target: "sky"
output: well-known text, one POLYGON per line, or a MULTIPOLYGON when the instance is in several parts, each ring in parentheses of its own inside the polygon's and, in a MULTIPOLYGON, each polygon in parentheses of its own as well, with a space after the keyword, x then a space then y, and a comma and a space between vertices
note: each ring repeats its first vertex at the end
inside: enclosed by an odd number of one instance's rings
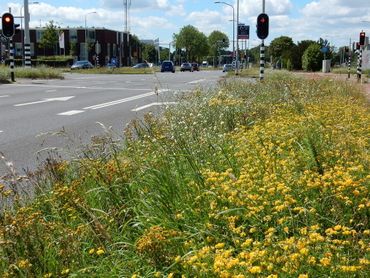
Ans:
MULTIPOLYGON (((338 47, 349 44, 350 40, 359 41, 359 34, 362 30, 370 35, 370 0, 265 0, 266 12, 270 18, 270 26, 269 37, 264 41, 267 45, 275 38, 283 35, 291 37, 295 43, 309 39, 317 41, 320 37, 326 39, 334 46, 338 47)), ((185 25, 193 25, 200 31, 207 35, 216 29, 228 35, 231 42, 233 31, 233 9, 235 13, 235 22, 237 17, 237 0, 224 0, 232 6, 221 4, 215 4, 213 0, 132 0, 129 9, 129 31, 142 39, 159 39, 161 44, 168 45, 173 39, 173 34, 178 33, 185 25)), ((125 13, 124 0, 41 0, 37 2, 29 0, 30 22, 30 28, 42 26, 52 20, 62 27, 84 27, 86 22, 87 27, 103 27, 107 29, 125 31, 125 13)), ((249 47, 259 46, 260 42, 256 35, 256 18, 262 11, 262 0, 239 0, 239 22, 250 26, 250 34, 249 47)), ((24 0, 2 1, 0 5, 0 13, 8 12, 9 6, 14 16, 20 16, 23 12, 24 0)))

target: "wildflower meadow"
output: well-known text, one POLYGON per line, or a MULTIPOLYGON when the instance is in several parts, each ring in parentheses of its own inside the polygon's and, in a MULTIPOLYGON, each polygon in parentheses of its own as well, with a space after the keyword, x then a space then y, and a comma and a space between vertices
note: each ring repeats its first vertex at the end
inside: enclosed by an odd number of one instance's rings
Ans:
POLYGON ((22 181, 35 189, 32 198, 22 196, 14 174, 0 180, 2 210, 0 214, 0 277, 218 277, 231 278, 254 277, 368 277, 370 270, 370 225, 369 174, 370 118, 368 102, 361 94, 361 88, 349 83, 330 80, 309 80, 285 74, 274 74, 260 84, 228 79, 220 82, 217 88, 207 90, 199 89, 179 96, 178 104, 167 108, 160 115, 146 114, 142 120, 134 120, 124 131, 124 141, 117 141, 108 133, 95 141, 76 159, 70 161, 48 160, 43 169, 22 181))

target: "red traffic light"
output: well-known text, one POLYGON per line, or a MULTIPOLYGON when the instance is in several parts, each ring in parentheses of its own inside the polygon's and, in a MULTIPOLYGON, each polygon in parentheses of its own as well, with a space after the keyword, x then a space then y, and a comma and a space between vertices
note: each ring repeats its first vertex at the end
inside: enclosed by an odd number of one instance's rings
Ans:
POLYGON ((365 32, 360 32, 360 38, 359 42, 360 46, 364 46, 365 44, 365 36, 366 36, 365 32))
POLYGON ((13 36, 14 34, 14 18, 12 14, 8 13, 4 13, 2 16, 2 31, 4 36, 9 38, 13 36))
POLYGON ((267 14, 263 13, 261 13, 257 18, 257 34, 258 38, 263 39, 267 38, 269 31, 269 18, 267 14))

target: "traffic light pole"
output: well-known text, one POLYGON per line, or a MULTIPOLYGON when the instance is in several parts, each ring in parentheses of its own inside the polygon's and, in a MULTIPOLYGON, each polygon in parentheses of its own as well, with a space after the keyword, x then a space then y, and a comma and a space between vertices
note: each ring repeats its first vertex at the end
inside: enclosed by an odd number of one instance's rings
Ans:
MULTIPOLYGON (((265 52, 264 39, 262 39, 262 42, 260 48, 260 76, 259 74, 260 81, 264 80, 264 76, 265 62, 265 52)), ((265 11, 265 0, 263 0, 262 12, 264 15, 265 11)))
POLYGON ((24 50, 25 64, 25 68, 31 68, 31 61, 30 44, 30 40, 29 23, 30 19, 29 12, 29 5, 28 0, 24 0, 24 22, 25 20, 24 29, 24 50))
POLYGON ((14 64, 14 52, 13 41, 12 36, 9 40, 10 54, 10 61, 9 65, 10 67, 11 81, 14 82, 15 82, 14 64))

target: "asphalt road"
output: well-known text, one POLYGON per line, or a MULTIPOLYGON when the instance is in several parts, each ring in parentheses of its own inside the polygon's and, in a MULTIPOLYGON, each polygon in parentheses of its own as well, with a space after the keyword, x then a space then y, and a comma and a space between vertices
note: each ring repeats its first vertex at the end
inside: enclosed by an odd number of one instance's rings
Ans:
MULTIPOLYGON (((18 172, 33 171, 48 157, 59 155, 64 158, 74 157, 82 145, 90 142, 92 137, 101 135, 105 132, 100 123, 107 127, 111 127, 116 137, 122 136, 124 127, 133 119, 142 117, 143 113, 160 110, 166 102, 172 105, 176 98, 176 94, 180 92, 186 92, 197 87, 208 88, 215 85, 223 73, 219 71, 201 71, 195 72, 158 73, 154 75, 110 75, 66 74, 65 80, 18 80, 13 84, 0 84, 0 152, 4 154, 6 161, 11 161, 14 165, 18 172), (59 135, 62 130, 65 136, 59 135)), ((8 172, 6 164, 0 160, 0 177, 8 172)))

